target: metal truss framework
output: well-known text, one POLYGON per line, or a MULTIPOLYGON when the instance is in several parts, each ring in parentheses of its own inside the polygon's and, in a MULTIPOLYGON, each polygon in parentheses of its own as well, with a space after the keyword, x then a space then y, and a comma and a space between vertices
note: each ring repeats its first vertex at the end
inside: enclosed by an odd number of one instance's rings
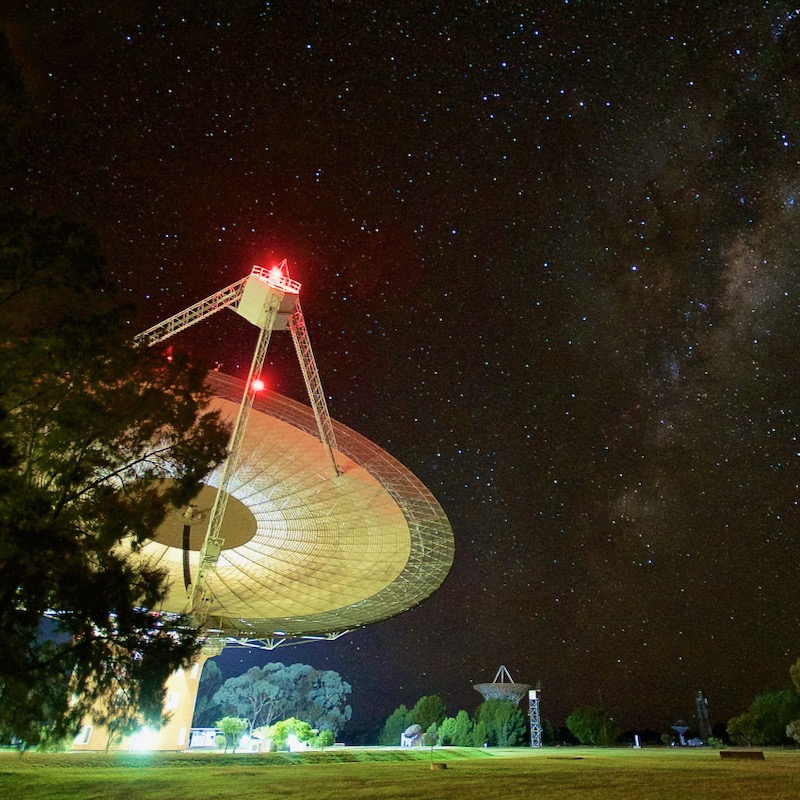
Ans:
POLYGON ((326 449, 334 470, 337 475, 341 472, 335 458, 336 442, 335 434, 328 410, 317 367, 312 350, 300 304, 298 298, 293 312, 289 319, 289 325, 296 351, 303 375, 307 391, 316 420, 321 440, 326 449))
POLYGON ((242 297, 248 276, 146 330, 135 337, 134 341, 145 346, 152 346, 161 342, 224 309, 239 303, 242 297))
MULTIPOLYGON (((286 263, 268 270, 255 266, 251 275, 141 333, 136 340, 146 346, 154 345, 228 307, 260 329, 248 383, 218 372, 208 373, 208 385, 218 402, 239 405, 226 464, 221 465, 198 562, 196 579, 186 578, 186 537, 183 558, 175 563, 175 577, 183 576, 186 596, 179 590, 167 609, 174 614, 189 610, 205 632, 205 652, 220 652, 226 644, 271 649, 304 642, 333 640, 353 629, 396 615, 421 603, 441 585, 452 566, 454 551, 453 533, 444 511, 428 489, 406 468, 377 445, 330 417, 299 301, 299 284, 289 278, 286 263), (310 401, 310 408, 273 392, 254 392, 253 381, 262 370, 272 330, 290 330, 310 401), (257 516, 256 538, 246 547, 225 545, 226 529, 222 524, 229 495, 240 502, 240 481, 248 483, 247 508, 257 516), (264 536, 271 528, 269 499, 277 488, 283 499, 276 522, 282 550, 274 551, 274 540, 264 536), (302 433, 322 443, 321 458, 305 458, 302 433), (263 447, 283 461, 275 472, 258 460, 263 447), (298 450, 281 450, 288 441, 298 450)), ((155 559, 169 559, 172 546, 153 542, 155 559)))
POLYGON ((279 306, 279 298, 270 296, 265 309, 264 323, 261 327, 248 378, 231 436, 228 454, 210 515, 208 528, 200 554, 200 563, 197 578, 190 586, 189 604, 195 617, 200 620, 205 620, 207 616, 207 609, 212 601, 210 579, 214 574, 219 556, 224 544, 220 532, 228 501, 230 483, 239 463, 242 440, 246 429, 256 392, 252 383, 261 373, 271 337, 272 327, 276 318, 279 306))
MULTIPOLYGON (((200 554, 200 564, 197 576, 188 586, 188 607, 197 621, 202 625, 208 617, 207 609, 213 597, 212 582, 224 541, 219 535, 227 504, 229 482, 238 465, 241 444, 256 394, 253 382, 261 373, 273 330, 287 294, 299 295, 300 283, 290 280, 285 259, 279 266, 268 270, 255 265, 250 275, 189 307, 136 336, 135 341, 146 346, 153 346, 227 308, 231 308, 260 328, 258 340, 231 437, 228 453, 200 554), (254 308, 243 309, 242 304, 248 292, 256 299, 254 308)), ((294 303, 288 322, 311 405, 317 422, 319 437, 329 456, 335 475, 341 474, 335 458, 336 440, 298 297, 294 303)))
POLYGON ((543 727, 541 722, 540 703, 540 697, 541 689, 537 688, 529 691, 529 708, 530 730, 530 740, 532 749, 542 747, 542 735, 543 727))

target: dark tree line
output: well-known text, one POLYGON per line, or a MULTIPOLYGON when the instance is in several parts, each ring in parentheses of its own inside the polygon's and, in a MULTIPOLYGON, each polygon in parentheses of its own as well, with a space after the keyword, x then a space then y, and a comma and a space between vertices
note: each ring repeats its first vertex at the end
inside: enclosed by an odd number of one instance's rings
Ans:
POLYGON ((425 744, 432 744, 474 747, 492 746, 507 747, 521 746, 527 744, 529 731, 527 717, 512 700, 489 699, 479 705, 473 718, 462 709, 453 717, 448 717, 444 701, 437 695, 428 695, 420 698, 410 710, 402 704, 389 715, 379 736, 379 743, 388 746, 400 744, 402 734, 413 726, 418 726, 424 734, 425 744))
POLYGON ((794 688, 779 689, 763 693, 755 698, 746 711, 730 720, 727 725, 727 732, 734 743, 747 746, 784 745, 793 742, 800 742, 800 659, 789 669, 794 688))

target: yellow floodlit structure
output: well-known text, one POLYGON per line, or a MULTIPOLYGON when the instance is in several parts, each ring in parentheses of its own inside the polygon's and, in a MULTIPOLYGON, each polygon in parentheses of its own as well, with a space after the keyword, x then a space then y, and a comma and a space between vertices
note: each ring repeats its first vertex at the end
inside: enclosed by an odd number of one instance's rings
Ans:
MULTIPOLYGON (((167 686, 167 705, 173 719, 153 738, 150 749, 171 750, 186 748, 202 663, 228 643, 269 649, 301 641, 335 638, 352 629, 394 616, 422 602, 440 586, 452 565, 454 550, 452 528, 437 500, 413 474, 376 444, 330 418, 299 301, 300 284, 290 278, 285 261, 269 269, 255 266, 250 275, 140 334, 136 341, 146 346, 154 345, 228 307, 260 330, 247 381, 242 381, 217 372, 209 374, 212 403, 233 426, 228 457, 209 477, 191 507, 175 511, 135 555, 167 570, 170 588, 159 613, 190 613, 206 633, 207 650, 191 670, 175 672, 167 686), (304 405, 264 389, 261 374, 272 331, 290 331, 311 405, 304 405)), ((87 721, 73 748, 104 749, 107 738, 87 721)))
POLYGON ((299 637, 334 637, 344 631, 398 614, 427 598, 445 579, 453 560, 453 531, 439 503, 418 479, 381 448, 330 417, 299 300, 300 284, 290 278, 286 261, 267 269, 256 265, 249 276, 143 332, 137 340, 149 346, 158 343, 228 307, 260 330, 247 382, 241 382, 217 372, 209 377, 216 405, 233 426, 227 461, 211 475, 192 507, 173 514, 140 552, 170 573, 172 588, 161 610, 178 613, 189 610, 206 629, 210 640, 232 640, 271 648, 299 637), (272 331, 290 331, 311 405, 306 406, 263 389, 261 374, 272 331))
MULTIPOLYGON (((334 422, 338 475, 331 470, 330 461, 316 433, 316 421, 310 408, 277 394, 263 391, 255 400, 241 445, 238 466, 228 484, 227 510, 219 532, 222 545, 205 614, 206 630, 229 640, 272 645, 290 638, 328 636, 396 615, 427 598, 445 579, 453 559, 452 528, 437 501, 418 479, 381 448, 340 423, 334 422)), ((187 604, 186 586, 199 571, 202 545, 222 472, 221 466, 209 479, 190 509, 173 513, 141 551, 142 556, 169 571, 172 587, 162 611, 182 612, 187 604)), ((219 373, 210 373, 210 384, 215 396, 212 405, 233 421, 245 383, 219 373)))

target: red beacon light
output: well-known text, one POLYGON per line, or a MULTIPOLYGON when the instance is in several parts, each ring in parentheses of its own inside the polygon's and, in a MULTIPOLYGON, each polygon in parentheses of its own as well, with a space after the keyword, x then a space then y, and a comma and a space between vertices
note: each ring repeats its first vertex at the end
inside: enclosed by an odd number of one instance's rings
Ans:
POLYGON ((264 380, 260 378, 255 378, 251 383, 251 388, 253 392, 258 393, 264 391, 266 387, 264 380))
POLYGON ((271 287, 290 294, 298 294, 301 286, 299 282, 293 280, 289 277, 287 260, 283 259, 279 264, 273 266, 268 269, 257 265, 254 266, 251 274, 254 275, 271 287))

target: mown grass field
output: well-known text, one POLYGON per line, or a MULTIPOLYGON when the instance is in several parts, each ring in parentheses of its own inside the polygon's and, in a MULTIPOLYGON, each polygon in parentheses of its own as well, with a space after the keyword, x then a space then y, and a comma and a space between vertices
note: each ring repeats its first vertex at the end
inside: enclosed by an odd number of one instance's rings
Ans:
POLYGON ((445 770, 430 769, 431 752, 345 749, 299 755, 135 754, 74 754, 0 753, 0 797, 10 800, 47 800, 67 798, 86 800, 325 800, 488 800, 598 800, 605 797, 623 800, 707 800, 798 800, 800 796, 800 751, 767 751, 765 761, 722 760, 716 750, 547 748, 539 750, 476 750, 465 748, 436 749, 433 760, 448 763, 445 770))

